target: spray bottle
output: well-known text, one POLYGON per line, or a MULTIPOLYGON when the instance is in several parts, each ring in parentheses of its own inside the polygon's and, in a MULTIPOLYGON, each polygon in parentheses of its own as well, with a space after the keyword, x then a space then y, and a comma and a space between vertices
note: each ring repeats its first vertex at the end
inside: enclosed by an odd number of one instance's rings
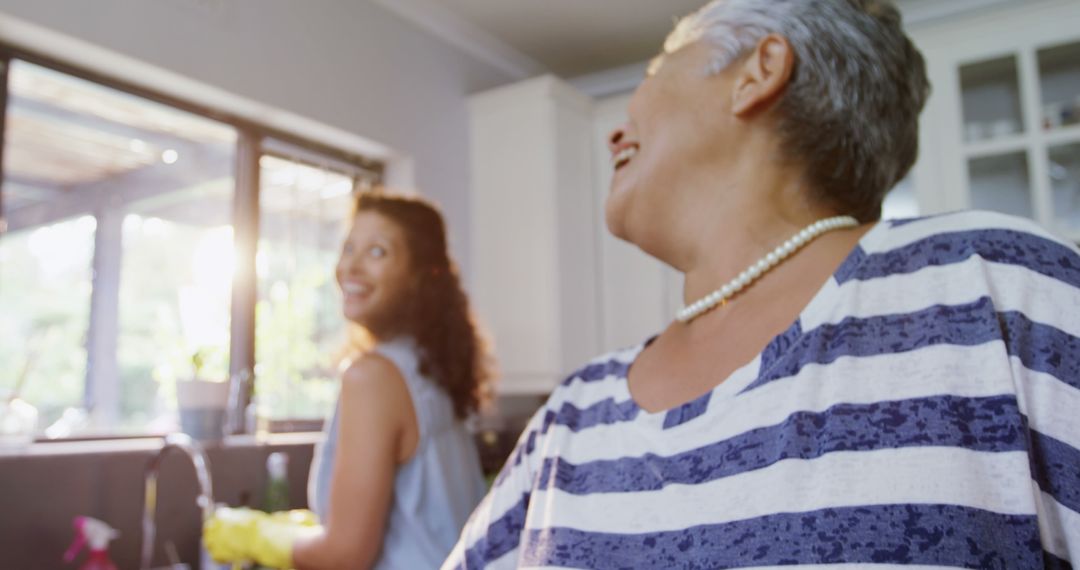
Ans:
POLYGON ((76 532, 76 538, 64 556, 65 562, 71 563, 84 545, 88 546, 89 556, 79 570, 118 570, 109 557, 107 549, 109 542, 119 536, 119 532, 100 520, 83 516, 79 516, 74 518, 74 525, 76 532))

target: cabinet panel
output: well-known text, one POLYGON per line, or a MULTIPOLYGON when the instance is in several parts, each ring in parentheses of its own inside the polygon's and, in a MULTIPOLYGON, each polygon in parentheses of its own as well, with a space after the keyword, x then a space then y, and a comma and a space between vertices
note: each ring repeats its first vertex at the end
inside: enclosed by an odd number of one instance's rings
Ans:
POLYGON ((493 334, 502 379, 498 389, 504 394, 546 394, 569 372, 599 352, 599 330, 596 247, 593 237, 594 212, 590 186, 591 158, 588 153, 592 113, 590 101, 553 76, 544 76, 472 96, 470 102, 472 173, 471 202, 473 225, 473 303, 493 334))
POLYGON ((970 143, 1002 138, 1024 131, 1021 95, 1017 59, 1014 55, 963 65, 960 70, 962 106, 965 142, 970 143))
POLYGON ((1040 80, 1043 129, 1053 130, 1080 124, 1080 41, 1041 49, 1037 54, 1040 80))
POLYGON ((1071 236, 1080 236, 1080 142, 1051 148, 1049 154, 1049 176, 1053 194, 1054 216, 1055 227, 1064 230, 1071 236))
POLYGON ((978 209, 991 210, 1009 214, 1031 218, 1033 214, 1032 199, 1029 181, 1030 177, 1026 153, 1012 153, 1005 155, 980 158, 969 161, 969 183, 972 207, 978 209))
POLYGON ((886 196, 882 208, 882 219, 899 219, 916 217, 920 215, 920 209, 913 181, 913 177, 910 173, 894 187, 886 196))

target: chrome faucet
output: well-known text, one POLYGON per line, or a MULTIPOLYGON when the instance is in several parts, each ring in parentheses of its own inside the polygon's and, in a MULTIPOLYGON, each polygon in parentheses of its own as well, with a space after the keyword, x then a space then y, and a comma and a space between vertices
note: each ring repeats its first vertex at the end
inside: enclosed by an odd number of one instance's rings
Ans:
POLYGON ((166 435, 162 448, 148 463, 145 473, 145 487, 140 570, 150 570, 153 555, 156 527, 155 519, 157 502, 157 482, 162 461, 171 449, 181 450, 189 457, 194 467, 199 486, 199 494, 195 502, 202 509, 202 517, 200 523, 200 538, 202 525, 214 513, 214 503, 208 461, 200 445, 187 435, 180 433, 166 435))

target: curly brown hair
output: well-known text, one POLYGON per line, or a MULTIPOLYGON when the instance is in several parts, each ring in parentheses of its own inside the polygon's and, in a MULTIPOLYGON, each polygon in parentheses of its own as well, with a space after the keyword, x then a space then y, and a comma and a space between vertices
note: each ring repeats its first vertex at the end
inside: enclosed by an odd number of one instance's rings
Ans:
POLYGON ((419 348, 420 372, 431 378, 449 394, 456 416, 463 419, 475 411, 490 398, 490 385, 493 374, 489 348, 471 311, 455 265, 449 255, 443 218, 436 206, 419 198, 372 191, 359 194, 355 204, 355 213, 374 212, 397 224, 404 233, 412 271, 418 272, 415 294, 410 298, 396 329, 413 337, 419 348))

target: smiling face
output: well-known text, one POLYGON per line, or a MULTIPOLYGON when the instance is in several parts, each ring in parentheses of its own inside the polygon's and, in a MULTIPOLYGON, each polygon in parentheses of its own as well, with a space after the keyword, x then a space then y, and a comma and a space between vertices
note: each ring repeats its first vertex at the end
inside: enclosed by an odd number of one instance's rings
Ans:
POLYGON ((405 233, 400 226, 382 215, 371 211, 361 211, 356 216, 351 229, 344 242, 336 271, 337 280, 343 294, 343 313, 346 318, 368 329, 376 335, 394 328, 395 322, 400 320, 415 285, 405 233))
POLYGON ((708 74, 710 49, 702 42, 695 42, 658 58, 650 67, 649 74, 633 95, 628 108, 628 122, 610 135, 609 144, 614 172, 605 210, 607 225, 613 235, 636 244, 649 252, 651 243, 660 237, 655 234, 679 222, 686 207, 693 207, 684 189, 699 184, 704 167, 713 168, 725 157, 724 149, 733 144, 730 118, 722 112, 731 82, 725 73, 708 74))

